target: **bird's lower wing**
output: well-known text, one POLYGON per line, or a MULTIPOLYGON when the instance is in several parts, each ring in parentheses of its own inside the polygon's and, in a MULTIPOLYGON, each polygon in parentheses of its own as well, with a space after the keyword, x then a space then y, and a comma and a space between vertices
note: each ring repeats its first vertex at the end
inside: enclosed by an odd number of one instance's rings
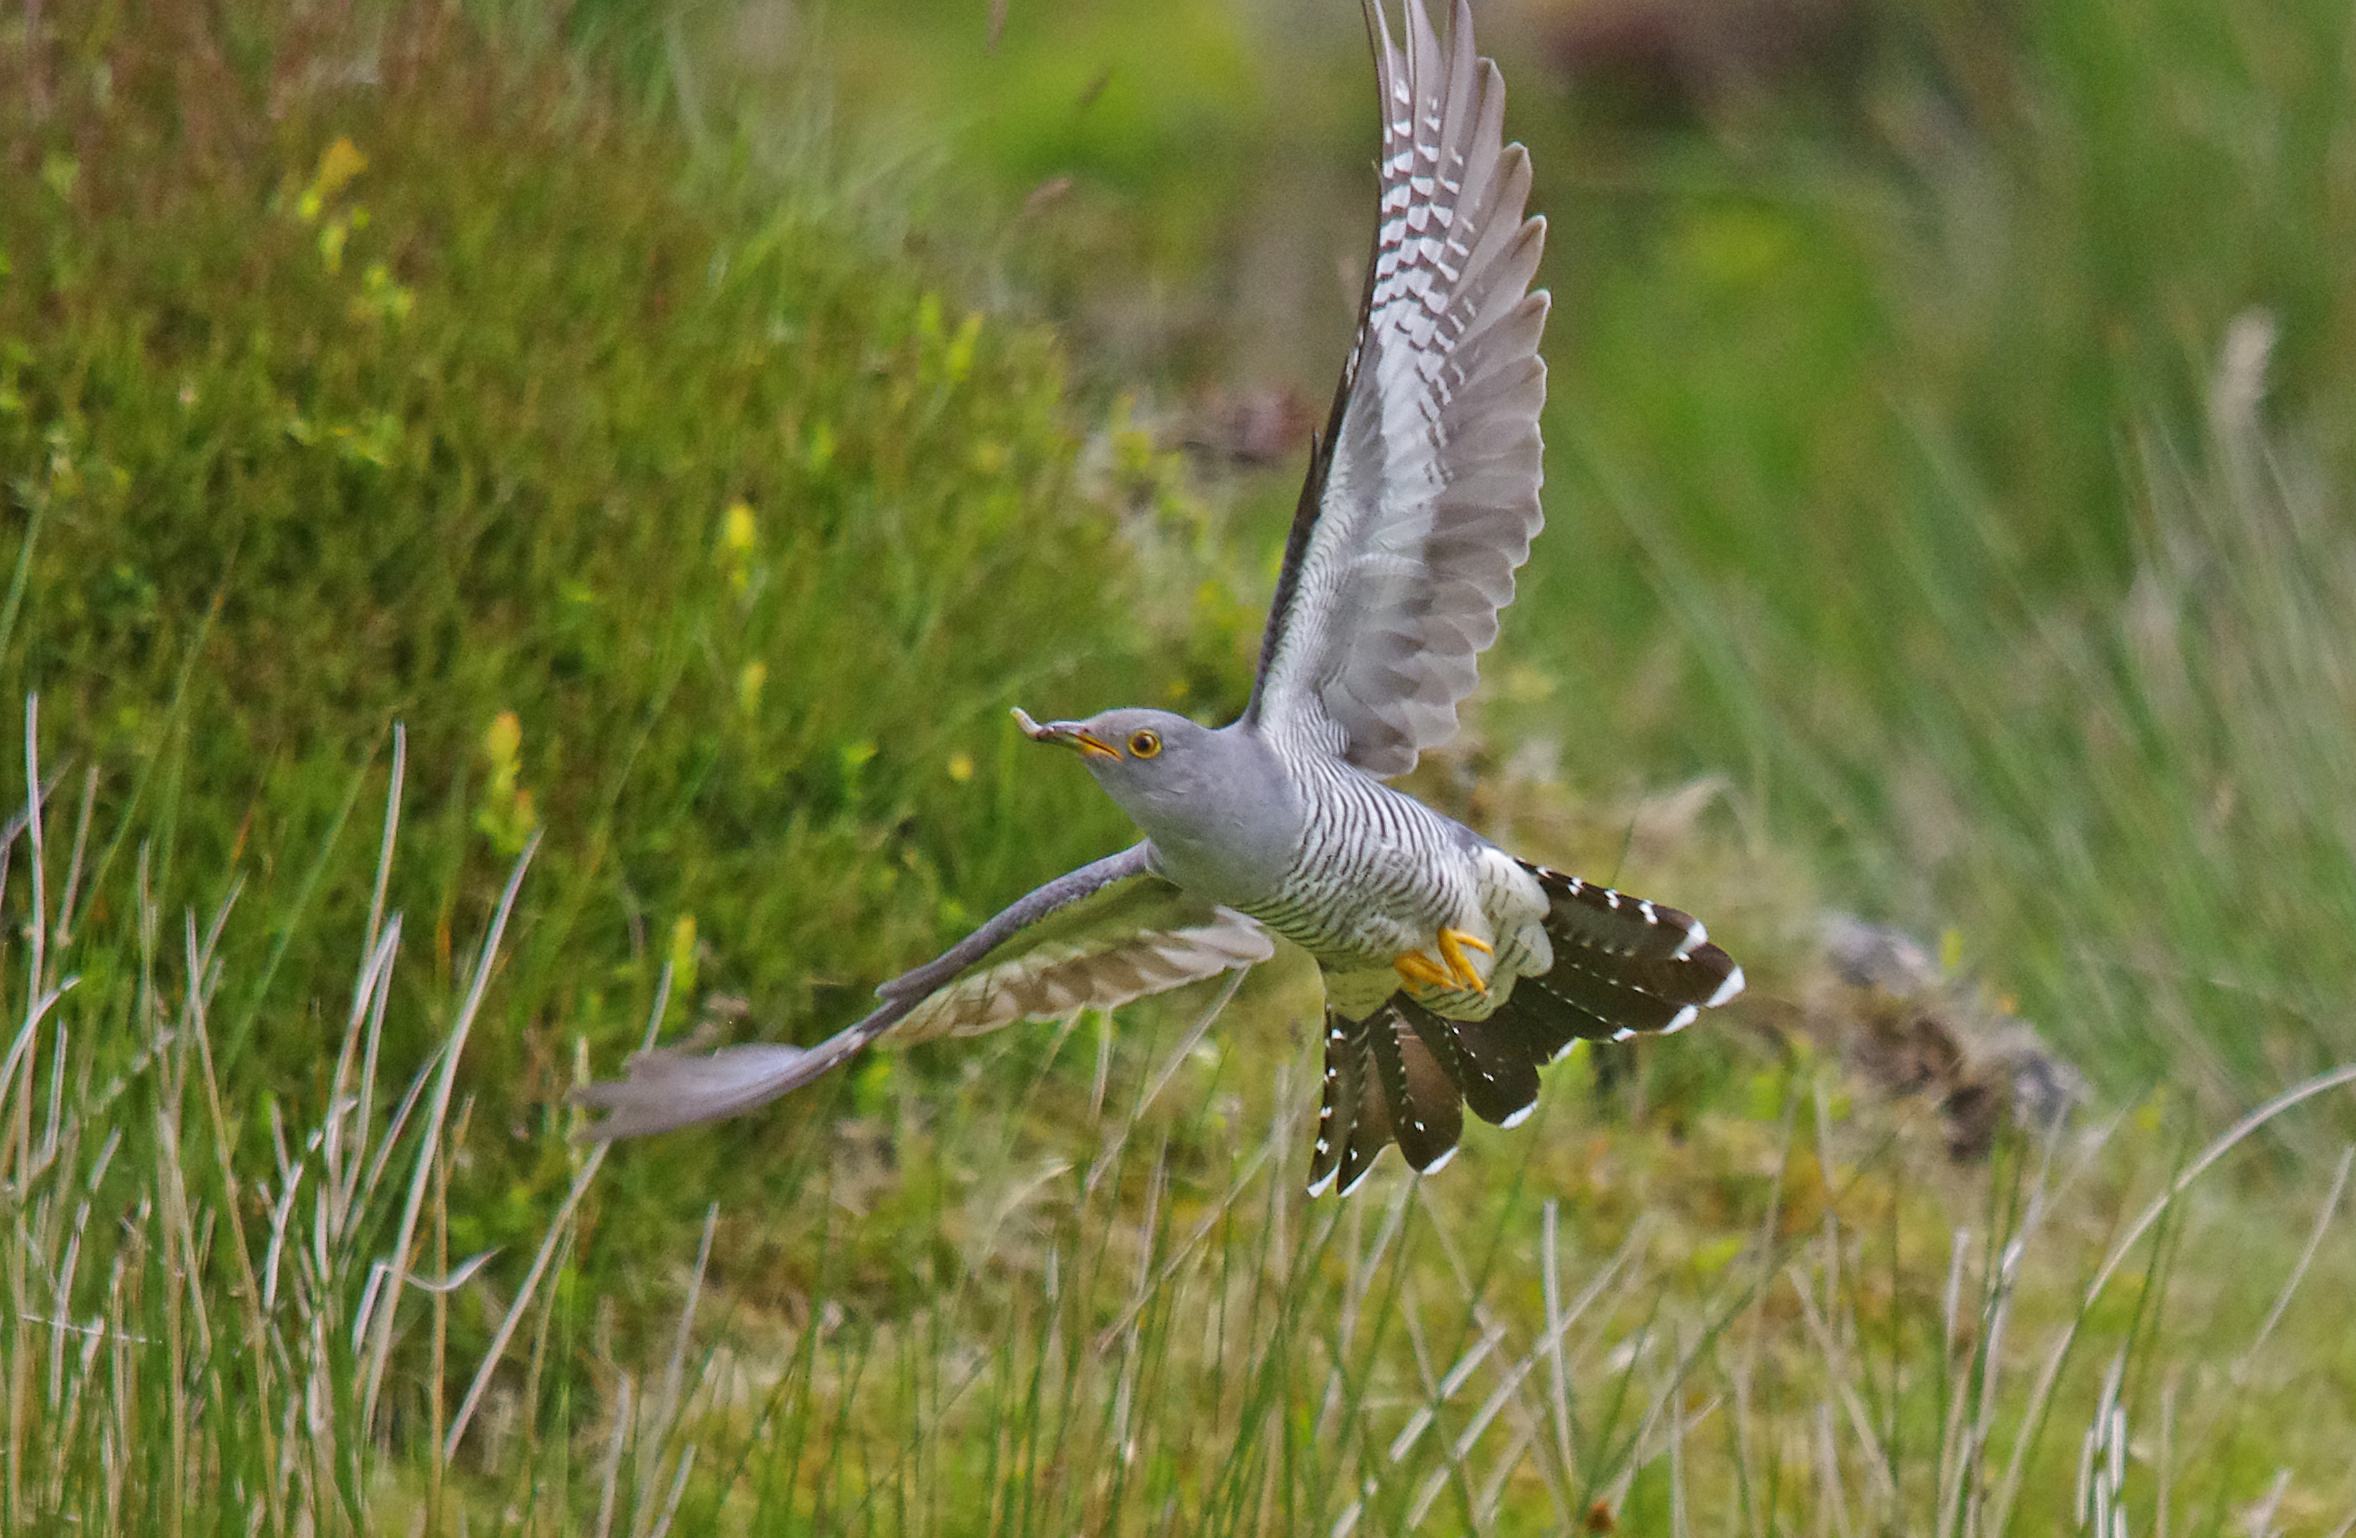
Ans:
POLYGON ((1247 916, 1193 897, 1151 871, 1148 847, 1143 844, 1060 877, 1019 900, 947 952, 879 988, 880 1005, 867 1016, 813 1048, 758 1043, 702 1054, 660 1048, 634 1056, 623 1079, 596 1083, 575 1092, 576 1101, 606 1114, 584 1134, 598 1140, 641 1135, 741 1114, 813 1081, 871 1045, 977 1034, 1022 1020, 1055 1018, 1082 1007, 1106 1008, 1265 960, 1273 949, 1269 935, 1247 916))
POLYGON ((1274 947, 1268 932, 1246 915, 1196 898, 1158 876, 1127 879, 1053 915, 947 985, 923 997, 892 1031, 895 1043, 977 1035, 1022 1021, 1059 1018, 1083 1007, 1108 1008, 1268 959, 1274 947))

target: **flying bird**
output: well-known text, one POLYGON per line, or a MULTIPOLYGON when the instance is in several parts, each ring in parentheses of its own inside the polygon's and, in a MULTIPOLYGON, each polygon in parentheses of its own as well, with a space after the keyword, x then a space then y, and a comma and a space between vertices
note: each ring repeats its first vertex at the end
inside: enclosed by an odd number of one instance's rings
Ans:
POLYGON ((1406 0, 1402 39, 1394 39, 1381 0, 1366 0, 1383 113, 1378 225, 1357 329, 1324 433, 1315 438, 1246 711, 1217 730, 1165 711, 1131 708, 1041 724, 1018 708, 1014 719, 1033 740, 1069 749, 1145 834, 1141 842, 1038 887, 936 959, 880 986, 875 1010, 822 1044, 641 1053, 622 1080, 587 1086, 577 1098, 607 1113, 588 1136, 631 1136, 736 1115, 810 1082, 872 1045, 964 1035, 1126 1002, 1265 961, 1279 935, 1315 958, 1325 986, 1323 1090, 1308 1189, 1352 1191, 1391 1142, 1417 1171, 1435 1172, 1456 1152, 1464 1110, 1507 1127, 1535 1107, 1541 1068, 1579 1043, 1674 1031, 1741 991, 1743 971, 1691 915, 1522 860, 1388 784, 1450 736, 1542 520, 1540 415, 1547 374, 1538 351, 1549 299, 1531 290, 1546 227, 1524 211, 1531 176, 1525 148, 1502 141, 1503 85, 1494 62, 1476 56, 1466 0, 1458 0, 1444 45, 1420 0, 1406 0))

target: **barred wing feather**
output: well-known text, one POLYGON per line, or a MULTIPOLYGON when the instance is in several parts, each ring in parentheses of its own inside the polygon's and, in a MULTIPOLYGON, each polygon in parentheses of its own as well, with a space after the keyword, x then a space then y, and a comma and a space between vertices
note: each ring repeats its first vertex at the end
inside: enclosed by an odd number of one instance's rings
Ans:
POLYGON ((1325 436, 1314 451, 1266 635, 1250 718, 1268 732, 1335 754, 1379 777, 1406 773, 1422 751, 1453 736, 1458 713, 1542 521, 1539 416, 1546 384, 1539 348, 1548 297, 1529 291, 1543 245, 1543 219, 1523 217, 1530 176, 1525 149, 1502 144, 1503 84, 1494 63, 1474 56, 1468 7, 1458 0, 1445 51, 1420 0, 1407 0, 1404 49, 1394 42, 1379 0, 1367 0, 1384 108, 1380 219, 1360 323, 1325 436))
POLYGON ((1274 946, 1266 930, 1235 910, 1213 906, 1154 875, 1123 879, 1022 933, 952 984, 926 996, 893 1031, 897 1043, 982 1034, 1019 1021, 1059 1018, 1083 1007, 1108 1008, 1268 959, 1274 946))
POLYGON ((706 1054, 659 1048, 631 1059, 623 1079, 592 1084, 575 1093, 576 1101, 606 1114, 585 1133, 595 1141, 636 1136, 741 1114, 811 1082, 871 1045, 977 1034, 1026 1019, 1054 1018, 1084 1006, 1106 1008, 1264 961, 1273 949, 1269 935, 1246 916, 1190 896, 1152 871, 1149 847, 1142 844, 1058 878, 1017 901, 941 956, 881 986, 877 1009, 816 1047, 753 1043, 706 1054))

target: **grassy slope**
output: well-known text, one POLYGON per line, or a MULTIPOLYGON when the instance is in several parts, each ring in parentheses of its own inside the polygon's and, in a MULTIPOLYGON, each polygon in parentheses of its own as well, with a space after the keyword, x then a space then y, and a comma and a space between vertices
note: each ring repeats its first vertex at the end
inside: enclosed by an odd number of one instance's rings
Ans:
POLYGON ((97 767, 102 891, 150 839, 165 911, 214 903, 239 869, 249 885, 225 955, 248 985, 282 945, 285 992, 247 997, 223 1069, 291 1089, 317 1085, 315 994, 334 931, 367 903, 366 849, 353 842, 315 871, 312 851, 381 777, 388 722, 410 731, 414 835, 392 890, 448 981, 522 837, 547 828, 521 951, 476 1065, 527 1109, 566 1082, 577 1036, 608 1053, 632 1038, 660 963, 681 965, 684 998, 738 994, 769 1023, 825 1012, 1006 897, 1116 839, 1118 818, 1017 767, 1001 713, 1005 700, 1171 693, 1234 634, 1194 620, 1186 579, 1133 577, 1115 508, 1160 516, 1151 455, 1075 488, 1076 430, 1053 340, 1040 329, 991 324, 933 287, 821 179, 779 188, 724 151, 688 166, 676 140, 567 77, 563 59, 486 60, 453 22, 404 18, 413 48, 261 32, 205 62, 107 37, 49 60, 45 112, 16 107, 9 138, 0 463, 8 465, 23 586, 4 642, 7 688, 46 693, 52 750, 97 767), (373 89, 335 83, 355 67, 384 75, 373 89))
MULTIPOLYGON (((1238 687, 1255 587, 1144 438, 1113 432, 1087 475, 1062 363, 1042 330, 968 317, 816 140, 685 143, 517 34, 490 48, 444 16, 307 37, 166 8, 167 52, 69 6, 40 54, 1 44, 0 444, 22 577, 5 639, 9 687, 43 689, 47 763, 80 755, 6 899, 48 949, 17 947, 10 983, 24 1009, 77 978, 8 1060, 10 1523, 69 1510, 97 1529, 406 1519, 643 1530, 675 1499, 696 1529, 1002 1532, 1557 1529, 1601 1500, 1633 1531, 1853 1515, 1917 1530, 2003 1492, 2036 1377, 2121 1221, 2183 1155, 2176 1121, 2143 1113, 2043 1174, 2032 1157, 1952 1173, 1810 1066, 1744 1047, 1658 1059, 1649 1125, 1627 1136, 1570 1071, 1520 1137, 1482 1137, 1447 1182, 1302 1208, 1297 977, 1255 983, 1212 1049, 1185 1039, 1202 1001, 870 1070, 789 1115, 585 1165, 546 1106, 583 1041, 609 1061, 672 981, 670 1027, 735 994, 765 1033, 837 1016, 862 984, 1003 895, 1119 836, 1100 803, 1011 754, 995 711, 1012 696, 1206 698, 1238 687), (352 973, 379 940, 373 859, 392 716, 409 723, 391 967, 352 973), (495 966, 478 947, 514 853, 546 829, 495 966), (704 1203, 719 1203, 695 1328, 671 1338, 704 1203), (380 1255, 433 1278, 500 1248, 447 1292, 372 1283, 380 1255), (207 922, 238 873, 246 884, 209 952, 207 922)), ((2280 453, 2246 411, 2185 431, 2222 318, 2255 299, 2282 310, 2289 408, 2343 391, 2312 338, 2345 323, 2323 261, 2341 204, 2293 195, 2308 161, 2251 154, 2245 224, 2248 268, 2184 286, 2099 199, 2148 143, 2100 114, 2148 38, 2030 37, 1961 167, 1849 164, 1803 133, 1781 157, 1631 140, 1617 209, 1557 246, 1591 318, 1565 332, 1555 471, 1584 539, 1550 541, 1497 674, 1499 735, 1558 737, 1569 774, 1610 789, 1736 763, 1743 839, 1636 841, 1610 808, 1566 818, 1545 791, 1485 819, 1723 914, 1773 992, 1798 986, 1794 890, 1946 922, 2071 1045, 2129 1049, 2114 1086, 2149 1082, 2148 1016, 2215 1060, 2218 1103, 2328 1048, 2345 971, 2310 964, 2346 927, 2343 758, 2313 695, 2341 688, 2327 432, 2280 453), (1953 281, 1972 186, 2017 202, 1987 290, 1953 281), (2170 327, 2096 368, 2064 355, 2099 300, 2170 327), (2174 970, 2087 968, 2137 923, 2174 970), (2095 163, 2046 182, 2037 127, 2095 163), (2123 459, 2112 435, 2142 420, 2174 451, 2123 459), (2273 882, 2256 914, 2216 869, 2273 882)), ((2288 1169, 2175 1214, 2093 1306, 2012 1510, 2019 1532, 2068 1525, 2083 1433, 2119 1360, 2139 1517, 2167 1482, 2179 1527, 2224 1520, 2290 1470, 2283 1519, 2325 1524, 2347 1507, 2346 1243, 2331 1233, 2266 1350, 2234 1362, 2296 1260, 2328 1171, 2288 1169)), ((1117 6, 1049 43, 1017 26, 996 91, 1071 75, 1094 47, 1161 64, 967 146, 1014 194, 1067 162, 1083 170, 1037 276, 1116 343, 1056 247, 1189 272, 1242 212, 1216 197, 1142 229, 1178 140, 1233 168, 1287 104, 1218 25, 1158 56, 1117 6)), ((2253 36, 2200 77, 2221 93, 2274 86, 2284 49, 2253 36)))

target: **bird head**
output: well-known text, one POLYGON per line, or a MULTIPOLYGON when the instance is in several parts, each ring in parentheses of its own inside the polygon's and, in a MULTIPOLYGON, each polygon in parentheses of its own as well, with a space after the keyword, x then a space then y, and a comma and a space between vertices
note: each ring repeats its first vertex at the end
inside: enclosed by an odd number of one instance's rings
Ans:
POLYGON ((1213 733, 1182 716, 1154 709, 1128 708, 1110 710, 1082 720, 1039 723, 1019 707, 1012 712, 1019 726, 1034 741, 1073 748, 1109 791, 1124 786, 1168 785, 1192 776, 1199 766, 1194 760, 1213 733))
POLYGON ((1289 862, 1299 840, 1302 812, 1291 784, 1266 744, 1240 724, 1221 729, 1206 728, 1182 716, 1151 709, 1123 707, 1080 720, 1039 723, 1018 708, 1012 713, 1023 731, 1035 741, 1067 747, 1078 753, 1097 782, 1153 841, 1168 875, 1220 893, 1222 900, 1265 889, 1289 862))
POLYGON ((1024 732, 1035 741, 1067 747, 1077 752, 1100 785, 1139 822, 1150 829, 1180 808, 1199 805, 1204 790, 1214 788, 1218 780, 1219 734, 1171 712, 1141 708, 1111 709, 1082 720, 1039 723, 1018 708, 1013 715, 1024 732))

